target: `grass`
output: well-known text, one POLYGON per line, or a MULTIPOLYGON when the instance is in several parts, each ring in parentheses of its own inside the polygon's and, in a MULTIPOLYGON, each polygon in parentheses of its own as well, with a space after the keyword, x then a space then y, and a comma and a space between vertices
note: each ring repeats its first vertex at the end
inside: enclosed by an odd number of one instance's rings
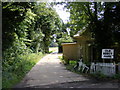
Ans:
POLYGON ((77 62, 72 60, 73 61, 69 61, 69 64, 66 64, 66 60, 64 60, 62 56, 59 56, 59 58, 64 65, 65 65, 66 69, 75 73, 79 74, 92 78, 94 78, 100 81, 114 80, 118 81, 119 79, 120 81, 120 73, 118 74, 113 75, 115 76, 110 77, 105 75, 101 73, 100 72, 91 74, 89 73, 84 73, 80 71, 74 69, 74 65, 75 66, 77 62))
POLYGON ((22 79, 31 69, 31 68, 45 55, 41 53, 35 54, 37 53, 31 53, 33 54, 23 55, 25 56, 21 56, 14 58, 16 59, 13 65, 9 66, 9 68, 7 68, 3 71, 2 75, 3 73, 2 78, 2 88, 11 88, 22 80, 22 79))
POLYGON ((69 64, 67 64, 68 61, 63 59, 63 56, 59 56, 59 58, 64 65, 65 65, 66 69, 72 71, 73 72, 80 73, 78 72, 75 70, 74 71, 74 66, 75 66, 77 62, 74 60, 75 61, 71 60, 70 59, 69 64))
POLYGON ((107 76, 99 72, 91 74, 89 74, 90 77, 95 79, 99 81, 118 81, 116 82, 120 81, 120 73, 118 74, 116 74, 112 76, 107 76))
POLYGON ((49 53, 51 53, 57 51, 58 51, 58 47, 49 47, 49 53))

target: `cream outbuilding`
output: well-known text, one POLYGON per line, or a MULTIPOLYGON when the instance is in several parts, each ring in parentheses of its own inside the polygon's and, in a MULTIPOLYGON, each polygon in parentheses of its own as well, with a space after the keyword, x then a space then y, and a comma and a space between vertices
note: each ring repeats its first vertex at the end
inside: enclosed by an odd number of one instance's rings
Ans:
POLYGON ((74 41, 76 42, 72 43, 64 43, 62 44, 63 50, 63 56, 65 59, 72 60, 77 60, 81 58, 82 57, 84 61, 92 61, 93 59, 93 53, 92 55, 93 51, 92 45, 94 40, 92 37, 92 34, 87 30, 82 30, 84 31, 79 31, 78 34, 74 35, 74 41))

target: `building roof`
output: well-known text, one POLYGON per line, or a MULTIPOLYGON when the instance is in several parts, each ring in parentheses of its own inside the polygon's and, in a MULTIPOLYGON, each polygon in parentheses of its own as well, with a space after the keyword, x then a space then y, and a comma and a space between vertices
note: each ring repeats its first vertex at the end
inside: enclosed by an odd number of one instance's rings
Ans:
POLYGON ((62 43, 62 45, 75 45, 77 43, 75 42, 73 43, 62 43))
POLYGON ((77 34, 74 35, 74 37, 81 36, 86 33, 90 31, 84 29, 79 31, 78 30, 77 34))

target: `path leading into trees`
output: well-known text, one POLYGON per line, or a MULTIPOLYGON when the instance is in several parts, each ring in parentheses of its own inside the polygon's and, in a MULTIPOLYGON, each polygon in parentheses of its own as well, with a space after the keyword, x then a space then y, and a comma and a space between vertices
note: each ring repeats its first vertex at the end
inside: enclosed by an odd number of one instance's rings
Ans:
POLYGON ((81 75, 79 75, 75 73, 69 71, 65 69, 64 65, 62 64, 61 63, 58 57, 62 55, 62 54, 53 53, 48 55, 47 55, 40 60, 31 70, 18 85, 15 86, 15 88, 51 88, 49 87, 56 88, 76 88, 74 87, 79 88, 83 88, 88 87, 86 88, 95 87, 101 87, 106 88, 104 87, 112 88, 110 87, 114 88, 118 86, 116 83, 96 83, 96 81, 92 80, 89 79, 81 75))
POLYGON ((72 72, 70 72, 67 70, 65 68, 61 63, 60 65, 60 61, 58 57, 62 55, 61 54, 53 53, 51 54, 50 54, 41 59, 32 69, 26 76, 21 83, 16 86, 19 87, 29 87, 38 86, 47 85, 59 83, 69 82, 76 81, 80 81, 78 80, 83 81, 88 80, 88 79, 80 75, 76 74, 72 72))

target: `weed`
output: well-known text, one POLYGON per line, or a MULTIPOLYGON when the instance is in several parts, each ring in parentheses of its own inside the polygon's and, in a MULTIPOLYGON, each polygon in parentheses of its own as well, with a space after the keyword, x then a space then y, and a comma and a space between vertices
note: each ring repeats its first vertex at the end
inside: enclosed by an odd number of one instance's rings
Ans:
POLYGON ((37 53, 39 54, 33 53, 32 54, 24 55, 19 56, 15 57, 11 63, 7 63, 7 62, 3 64, 4 69, 3 67, 2 78, 3 78, 2 81, 2 87, 5 88, 10 88, 16 84, 17 83, 21 81, 21 80, 25 75, 25 74, 29 72, 30 69, 31 71, 31 69, 40 59, 41 58, 44 56, 42 53, 37 53))
POLYGON ((120 73, 116 74, 111 78, 115 79, 119 79, 120 81, 120 73))
POLYGON ((98 80, 106 80, 107 78, 108 77, 100 72, 95 72, 97 73, 90 74, 90 75, 98 80))

